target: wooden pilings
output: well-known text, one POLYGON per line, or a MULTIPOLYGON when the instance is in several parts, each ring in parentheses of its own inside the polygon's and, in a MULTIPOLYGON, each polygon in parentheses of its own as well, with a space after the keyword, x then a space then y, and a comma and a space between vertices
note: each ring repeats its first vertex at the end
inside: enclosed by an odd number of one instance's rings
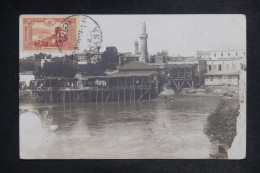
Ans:
POLYGON ((54 88, 48 87, 50 88, 34 90, 34 93, 38 94, 41 98, 41 102, 49 103, 58 102, 75 102, 73 103, 82 102, 86 102, 86 101, 90 102, 94 101, 95 102, 102 101, 100 102, 106 101, 104 102, 112 101, 110 102, 119 101, 117 102, 123 101, 125 102, 129 100, 134 101, 144 99, 150 99, 153 92, 151 79, 146 77, 138 77, 133 76, 129 77, 122 77, 117 79, 111 80, 111 79, 107 81, 109 85, 103 86, 88 87, 78 88, 54 88))

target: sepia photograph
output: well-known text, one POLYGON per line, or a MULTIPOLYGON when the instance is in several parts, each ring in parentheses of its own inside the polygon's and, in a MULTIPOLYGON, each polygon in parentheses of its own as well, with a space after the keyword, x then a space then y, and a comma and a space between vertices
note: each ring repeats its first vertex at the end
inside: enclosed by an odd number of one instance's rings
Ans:
POLYGON ((247 62, 246 37, 246 16, 241 14, 232 14, 154 15, 98 15, 70 14, 66 15, 24 14, 19 17, 19 143, 20 159, 237 159, 246 159, 246 84, 247 62))

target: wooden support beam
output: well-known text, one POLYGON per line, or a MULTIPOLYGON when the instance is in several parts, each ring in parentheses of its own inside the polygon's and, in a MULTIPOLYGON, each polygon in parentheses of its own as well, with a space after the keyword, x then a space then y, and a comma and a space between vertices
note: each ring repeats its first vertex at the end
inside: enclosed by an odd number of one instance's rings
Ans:
POLYGON ((69 102, 71 102, 71 98, 70 89, 69 92, 69 102))
POLYGON ((106 103, 107 102, 111 92, 110 90, 109 93, 106 99, 106 103))
POLYGON ((149 86, 151 90, 151 77, 149 77, 149 86))
POLYGON ((47 102, 47 91, 43 92, 45 93, 45 102, 47 105, 48 100, 47 102))
POLYGON ((126 87, 126 76, 125 79, 124 90, 126 87))
POLYGON ((118 96, 118 103, 120 100, 120 90, 117 90, 118 96))
POLYGON ((149 90, 148 88, 145 93, 142 95, 140 97, 137 101, 138 101, 145 96, 145 95, 149 90))
POLYGON ((185 80, 183 80, 183 82, 181 84, 180 89, 181 89, 183 85, 185 80))
POLYGON ((102 89, 102 101, 103 103, 103 99, 104 89, 102 89))
POLYGON ((173 82, 177 89, 178 89, 178 87, 176 83, 175 82, 174 80, 173 82))
POLYGON ((117 88, 116 88, 118 91, 118 76, 117 79, 117 88))
POLYGON ((134 76, 133 78, 133 83, 134 95, 134 102, 135 100, 135 89, 134 80, 134 76))
POLYGON ((126 101, 126 97, 125 90, 124 88, 124 101, 126 101))
POLYGON ((142 79, 141 90, 141 94, 139 95, 142 95, 143 85, 143 77, 142 75, 142 79))
POLYGON ((82 93, 79 95, 77 94, 78 97, 77 98, 75 102, 77 102, 82 94, 82 93))
POLYGON ((88 89, 89 93, 89 102, 91 102, 91 91, 89 90, 88 89))
POLYGON ((186 81, 190 87, 191 88, 192 88, 191 83, 190 85, 189 81, 186 81))
POLYGON ((96 101, 97 103, 98 95, 98 90, 97 88, 96 97, 96 101))
POLYGON ((124 101, 126 101, 126 96, 125 92, 126 86, 126 77, 125 77, 124 90, 124 101))
POLYGON ((133 79, 133 83, 132 87, 134 90, 134 76, 133 79))

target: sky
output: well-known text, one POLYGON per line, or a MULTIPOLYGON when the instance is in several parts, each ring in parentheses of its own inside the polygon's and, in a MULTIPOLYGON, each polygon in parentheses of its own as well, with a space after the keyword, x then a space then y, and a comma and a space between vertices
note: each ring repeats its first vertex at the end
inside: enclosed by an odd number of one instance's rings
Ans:
POLYGON ((167 50, 170 56, 175 56, 179 55, 184 56, 196 56, 196 51, 219 50, 235 50, 246 49, 246 17, 243 15, 88 15, 98 23, 102 31, 102 42, 100 51, 104 51, 107 46, 115 46, 120 53, 126 52, 130 52, 134 53, 134 42, 138 41, 140 49, 140 40, 139 35, 141 31, 141 25, 144 20, 146 23, 146 29, 148 36, 148 53, 151 55, 163 50, 167 50))

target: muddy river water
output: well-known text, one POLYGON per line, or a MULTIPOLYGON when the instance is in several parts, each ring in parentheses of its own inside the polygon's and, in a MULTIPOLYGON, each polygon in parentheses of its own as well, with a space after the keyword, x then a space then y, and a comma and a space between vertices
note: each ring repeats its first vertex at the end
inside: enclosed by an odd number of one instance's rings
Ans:
POLYGON ((40 104, 36 103, 32 104, 24 103, 20 103, 20 110, 28 110, 20 112, 20 154, 21 158, 36 158, 41 159, 48 158, 59 159, 64 158, 68 159, 79 158, 148 158, 210 158, 209 154, 212 146, 207 137, 203 132, 203 127, 206 122, 207 117, 216 107, 220 98, 214 97, 191 97, 185 96, 177 98, 173 101, 158 98, 150 101, 122 102, 61 103, 47 104, 40 104))

